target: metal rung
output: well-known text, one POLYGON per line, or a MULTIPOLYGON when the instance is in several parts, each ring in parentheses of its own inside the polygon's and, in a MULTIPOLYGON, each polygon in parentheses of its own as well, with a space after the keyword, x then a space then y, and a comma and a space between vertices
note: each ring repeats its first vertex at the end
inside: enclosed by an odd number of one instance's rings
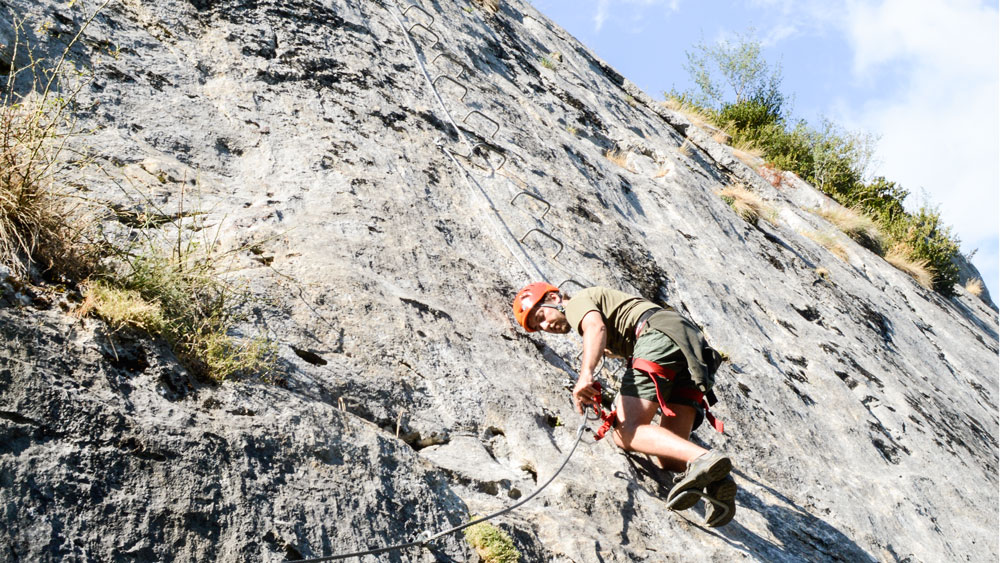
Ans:
POLYGON ((437 64, 437 59, 444 58, 449 60, 456 65, 461 69, 459 76, 463 75, 465 71, 465 67, 460 60, 449 52, 440 52, 431 60, 431 64, 437 64))
POLYGON ((446 79, 463 89, 463 93, 459 100, 459 101, 463 101, 468 92, 468 88, 463 84, 453 77, 449 75, 440 75, 432 81, 432 86, 437 87, 437 82, 442 79, 446 79))
POLYGON ((503 167, 507 160, 506 155, 497 148, 491 145, 484 143, 477 143, 470 152, 470 155, 467 157, 470 161, 473 154, 474 155, 477 149, 486 149, 483 151, 483 158, 494 171, 498 170, 503 167), (503 159, 498 166, 493 166, 489 159, 488 154, 484 154, 488 151, 491 151, 498 155, 503 159))
POLYGON ((418 27, 422 29, 432 36, 433 36, 434 40, 431 44, 429 48, 431 48, 440 43, 440 39, 438 35, 433 31, 424 25, 420 23, 416 23, 407 30, 412 35, 413 30, 418 27))
POLYGON ((580 282, 574 279, 570 278, 561 282, 557 286, 560 290, 563 289, 563 285, 566 284, 571 283, 576 285, 582 289, 586 289, 587 286, 580 282))
POLYGON ((559 239, 548 233, 538 228, 532 228, 522 236, 519 240, 519 242, 524 243, 527 236, 533 232, 537 232, 543 236, 551 240, 557 244, 559 248, 556 252, 551 258, 555 259, 562 251, 564 247, 563 243, 559 239))
POLYGON ((402 13, 405 18, 411 9, 415 9, 420 12, 424 14, 430 20, 427 25, 433 25, 435 21, 435 18, 420 6, 412 4, 405 9, 402 13))
MULTIPOLYGON (((602 354, 600 362, 596 369, 594 371, 592 375, 595 376, 599 375, 603 369, 605 365, 607 357, 602 354)), ((583 351, 582 349, 576 354, 575 359, 578 363, 582 364, 582 357, 583 351)))
POLYGON ((471 161, 475 153, 476 149, 482 147, 491 150, 503 158, 499 166, 493 166, 486 155, 482 155, 487 164, 492 168, 494 172, 500 169, 505 164, 507 159, 506 156, 494 147, 483 143, 477 143, 468 155, 457 152, 449 148, 444 148, 451 156, 459 156, 469 161, 471 161))
POLYGON ((523 195, 533 198, 546 206, 545 210, 539 219, 544 219, 545 216, 551 208, 551 204, 541 197, 535 194, 531 193, 527 191, 521 191, 514 196, 510 201, 510 203, 512 206, 517 198, 523 195))
POLYGON ((478 110, 472 110, 463 119, 463 123, 467 124, 467 120, 474 114, 478 114, 478 115, 494 124, 495 128, 494 132, 490 136, 490 138, 494 138, 496 134, 500 130, 500 126, 498 122, 483 113, 478 110))

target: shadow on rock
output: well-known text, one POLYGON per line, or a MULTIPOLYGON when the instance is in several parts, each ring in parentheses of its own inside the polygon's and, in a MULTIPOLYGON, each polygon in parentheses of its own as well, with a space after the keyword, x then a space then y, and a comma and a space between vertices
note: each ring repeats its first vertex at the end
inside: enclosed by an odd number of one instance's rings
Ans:
POLYGON ((769 505, 743 488, 737 493, 737 517, 728 525, 715 529, 700 526, 699 522, 704 520, 704 509, 701 503, 690 514, 690 520, 706 531, 717 534, 734 548, 762 559, 770 561, 791 561, 812 560, 835 561, 875 561, 873 557, 847 536, 825 521, 811 514, 781 493, 738 472, 734 472, 740 477, 766 490, 781 500, 784 504, 769 505), (766 519, 768 528, 775 539, 764 538, 740 524, 740 511, 755 511, 766 519))

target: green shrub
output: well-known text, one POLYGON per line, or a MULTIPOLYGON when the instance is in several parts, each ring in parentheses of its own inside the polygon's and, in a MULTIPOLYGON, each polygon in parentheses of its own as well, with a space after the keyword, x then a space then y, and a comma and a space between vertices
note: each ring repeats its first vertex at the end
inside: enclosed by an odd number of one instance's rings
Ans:
POLYGON ((464 532, 467 541, 476 551, 484 563, 515 563, 520 561, 521 554, 516 548, 510 535, 488 522, 482 522, 468 528, 464 532))
POLYGON ((746 136, 780 121, 780 109, 759 96, 745 101, 728 104, 724 104, 718 115, 719 122, 726 124, 726 129, 734 133, 746 136))
POLYGON ((959 254, 959 240, 951 233, 951 229, 941 223, 939 211, 923 206, 915 214, 908 214, 892 223, 889 234, 894 240, 906 245, 910 250, 912 259, 926 261, 934 274, 933 289, 946 296, 954 296, 954 286, 959 280, 958 269, 954 261, 959 254))
MULTIPOLYGON (((870 227, 848 229, 848 235, 878 253, 892 248, 893 263, 923 281, 933 275, 933 289, 947 296, 952 296, 959 275, 954 262, 959 252, 958 240, 941 222, 936 210, 924 208, 915 213, 908 213, 903 206, 907 191, 882 177, 866 182, 866 175, 874 152, 875 138, 862 132, 848 131, 825 119, 817 129, 802 120, 792 123, 784 113, 784 95, 780 92, 781 68, 768 65, 761 55, 761 43, 753 38, 751 29, 733 41, 709 45, 702 40, 688 56, 686 68, 697 89, 690 92, 673 91, 667 95, 669 103, 726 131, 733 146, 758 150, 771 167, 793 172, 846 207, 858 210, 873 220, 887 239, 882 242, 870 227)), ((735 199, 726 195, 727 202, 735 203, 735 199)))

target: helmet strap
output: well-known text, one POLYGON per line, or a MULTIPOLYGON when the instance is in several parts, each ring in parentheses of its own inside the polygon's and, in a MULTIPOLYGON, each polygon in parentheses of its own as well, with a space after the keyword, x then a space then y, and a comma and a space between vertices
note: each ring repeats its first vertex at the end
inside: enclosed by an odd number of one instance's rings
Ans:
POLYGON ((542 303, 537 306, 539 307, 543 307, 555 309, 561 313, 565 314, 565 307, 561 304, 552 304, 542 303))

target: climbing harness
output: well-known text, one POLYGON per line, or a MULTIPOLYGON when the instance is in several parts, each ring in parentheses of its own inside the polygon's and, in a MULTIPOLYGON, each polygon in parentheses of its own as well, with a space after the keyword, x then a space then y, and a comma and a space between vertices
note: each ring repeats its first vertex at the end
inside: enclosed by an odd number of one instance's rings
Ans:
MULTIPOLYGON (((677 416, 668 406, 661 392, 657 377, 670 381, 676 377, 676 372, 654 362, 640 358, 632 358, 630 365, 634 369, 645 373, 651 377, 655 387, 657 397, 663 416, 677 416)), ((697 389, 684 387, 678 389, 673 393, 680 398, 691 400, 703 407, 706 418, 720 434, 724 432, 723 422, 715 417, 710 411, 710 404, 704 393, 697 389)))
POLYGON ((391 546, 324 557, 296 560, 289 563, 310 563, 326 561, 330 561, 376 554, 419 546, 424 547, 433 541, 477 524, 510 512, 526 503, 536 496, 550 484, 566 466, 569 460, 582 440, 583 434, 589 420, 589 412, 585 411, 572 446, 552 476, 525 498, 510 506, 488 515, 417 540, 391 546))
MULTIPOLYGON (((629 363, 630 367, 647 374, 653 381, 658 402, 663 416, 677 416, 672 410, 668 408, 665 398, 662 396, 657 377, 670 381, 676 377, 676 373, 672 370, 654 362, 640 358, 631 358, 629 363)), ((724 433, 724 424, 710 412, 710 407, 717 402, 715 395, 711 391, 704 393, 695 388, 686 387, 675 390, 672 394, 679 398, 694 402, 702 407, 706 418, 719 433, 724 433)), ((648 320, 657 312, 663 309, 656 307, 643 312, 636 323, 635 336, 637 340, 646 327, 648 320)))

